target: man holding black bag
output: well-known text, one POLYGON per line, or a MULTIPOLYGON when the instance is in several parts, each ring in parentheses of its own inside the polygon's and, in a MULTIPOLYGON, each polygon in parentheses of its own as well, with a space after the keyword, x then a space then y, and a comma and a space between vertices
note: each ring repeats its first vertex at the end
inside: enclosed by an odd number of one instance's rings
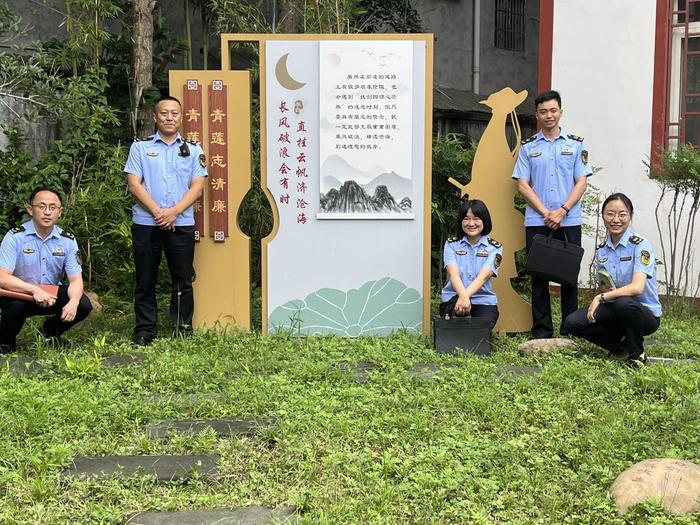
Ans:
MULTIPOLYGON (((535 234, 548 235, 552 233, 554 238, 580 246, 582 217, 579 202, 586 190, 587 179, 592 173, 587 151, 582 137, 564 132, 559 124, 563 112, 559 92, 548 91, 540 94, 535 99, 536 117, 541 129, 531 138, 523 140, 512 177, 518 181, 518 190, 527 202, 525 218, 526 246, 529 253, 535 234)), ((533 324, 531 332, 533 338, 551 338, 553 334, 549 288, 549 279, 532 276, 532 308, 533 324)), ((578 286, 561 284, 561 300, 562 320, 578 308, 578 286)), ((551 264, 556 265, 557 261, 552 259, 551 264)))

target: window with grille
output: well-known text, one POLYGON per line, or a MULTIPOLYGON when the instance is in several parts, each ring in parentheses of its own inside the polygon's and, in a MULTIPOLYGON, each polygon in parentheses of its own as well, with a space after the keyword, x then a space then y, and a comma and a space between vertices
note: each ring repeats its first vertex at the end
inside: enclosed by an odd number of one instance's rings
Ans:
POLYGON ((497 48, 515 51, 524 51, 525 47, 525 0, 496 0, 495 39, 495 47, 497 48))

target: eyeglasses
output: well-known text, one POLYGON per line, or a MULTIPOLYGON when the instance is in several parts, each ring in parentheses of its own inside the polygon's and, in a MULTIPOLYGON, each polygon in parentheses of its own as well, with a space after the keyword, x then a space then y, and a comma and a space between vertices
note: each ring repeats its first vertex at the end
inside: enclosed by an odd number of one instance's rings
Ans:
POLYGON ((54 213, 62 208, 61 206, 56 206, 58 205, 52 204, 48 205, 44 203, 40 203, 42 204, 34 205, 29 205, 33 208, 37 208, 42 212, 44 212, 48 210, 49 212, 54 213))
POLYGON ((619 212, 607 211, 604 213, 604 217, 608 220, 612 220, 616 218, 616 217, 623 221, 629 218, 630 214, 627 212, 619 212))

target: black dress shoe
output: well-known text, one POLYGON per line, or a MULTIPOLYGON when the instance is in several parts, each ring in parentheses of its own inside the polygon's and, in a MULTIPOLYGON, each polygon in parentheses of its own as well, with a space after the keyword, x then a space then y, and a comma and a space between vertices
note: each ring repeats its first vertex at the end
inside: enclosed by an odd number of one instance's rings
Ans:
POLYGON ((633 358, 631 357, 628 359, 627 364, 628 367, 635 370, 639 370, 645 366, 647 362, 646 355, 643 353, 638 356, 633 358))
POLYGON ((144 336, 138 336, 134 338, 132 342, 134 346, 140 347, 144 347, 149 345, 152 343, 152 339, 149 338, 144 336))

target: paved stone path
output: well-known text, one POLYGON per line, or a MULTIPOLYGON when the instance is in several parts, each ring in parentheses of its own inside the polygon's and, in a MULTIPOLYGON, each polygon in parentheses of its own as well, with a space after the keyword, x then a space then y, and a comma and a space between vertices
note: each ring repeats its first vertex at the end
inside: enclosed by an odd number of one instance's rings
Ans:
POLYGON ((286 506, 275 509, 262 506, 250 506, 232 510, 210 510, 163 512, 151 512, 141 513, 131 517, 125 525, 267 525, 290 524, 296 522, 296 509, 292 506, 286 506))
POLYGON ((359 383, 366 383, 369 381, 370 373, 376 369, 377 365, 368 361, 362 361, 354 363, 345 362, 338 365, 341 371, 350 375, 351 375, 354 380, 359 383))
POLYGON ((83 478, 104 479, 121 476, 126 477, 136 476, 138 477, 153 476, 160 481, 165 481, 187 479, 193 477, 195 472, 207 479, 215 478, 218 473, 218 461, 219 457, 214 455, 162 456, 126 456, 76 457, 72 465, 60 475, 64 478, 83 478))
POLYGON ((4 372, 8 372, 11 374, 20 376, 29 375, 36 375, 45 372, 46 370, 44 366, 33 358, 28 356, 16 356, 12 357, 0 357, 0 373, 4 372))
POLYGON ((246 417, 248 418, 233 419, 229 418, 219 419, 196 419, 174 420, 165 420, 151 423, 146 430, 147 434, 150 439, 166 439, 176 434, 181 434, 194 435, 207 429, 212 428, 218 437, 243 436, 253 436, 257 435, 266 428, 275 423, 275 418, 260 418, 246 417))
POLYGON ((147 361, 147 354, 140 352, 130 354, 117 354, 105 357, 101 362, 103 367, 108 368, 124 367, 139 364, 145 364, 147 361))
POLYGON ((441 377, 445 371, 456 368, 456 365, 445 364, 423 363, 416 363, 405 372, 410 376, 425 380, 441 377))

